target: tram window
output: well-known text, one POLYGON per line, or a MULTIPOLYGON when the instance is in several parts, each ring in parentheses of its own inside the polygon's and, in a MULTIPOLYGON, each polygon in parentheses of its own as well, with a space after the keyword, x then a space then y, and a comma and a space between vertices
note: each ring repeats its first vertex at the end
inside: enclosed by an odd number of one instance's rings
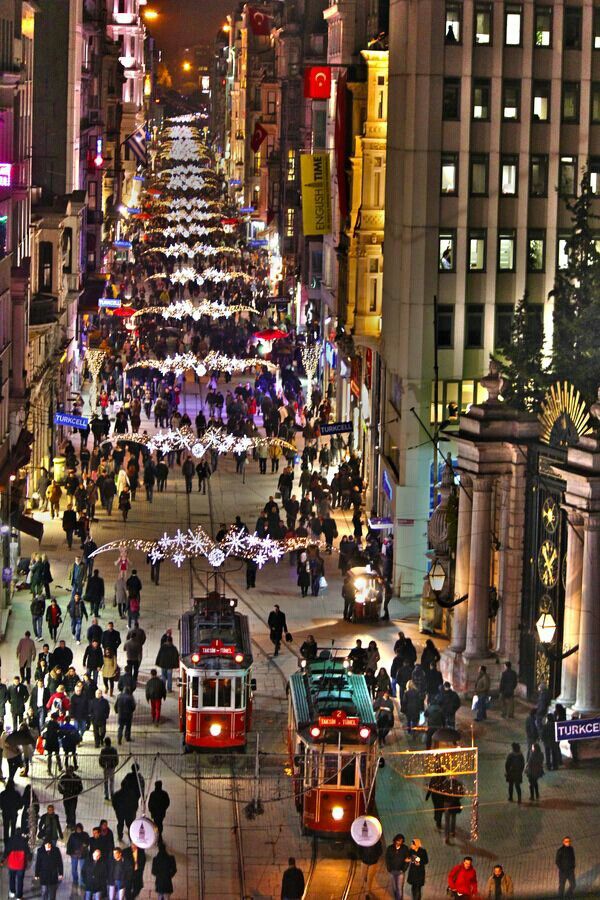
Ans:
POLYGON ((235 690, 235 709, 243 709, 245 704, 244 703, 244 678, 234 678, 235 690))
POLYGON ((343 755, 341 759, 342 767, 340 773, 340 786, 355 786, 355 774, 356 770, 355 757, 351 756, 343 755))
POLYGON ((192 709, 197 709, 199 705, 198 688, 199 684, 199 680, 198 676, 191 676, 188 681, 188 706, 192 709))
POLYGON ((203 680, 203 696, 202 703, 203 707, 215 707, 217 704, 217 682, 216 678, 209 678, 203 680))
POLYGON ((337 784, 338 776, 338 755, 328 754, 324 758, 324 776, 323 781, 327 784, 337 784))
POLYGON ((219 680, 219 692, 218 705, 222 707, 231 707, 232 697, 232 682, 230 678, 223 678, 219 680))

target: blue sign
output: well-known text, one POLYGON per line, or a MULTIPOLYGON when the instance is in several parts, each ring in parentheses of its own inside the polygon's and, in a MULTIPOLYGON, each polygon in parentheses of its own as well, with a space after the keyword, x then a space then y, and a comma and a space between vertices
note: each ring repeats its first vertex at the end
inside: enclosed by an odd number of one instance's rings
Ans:
POLYGON ((113 247, 119 249, 128 249, 132 246, 130 241, 124 240, 118 240, 113 242, 113 247))
POLYGON ((600 738, 600 717, 586 719, 572 719, 568 721, 555 721, 555 735, 557 741, 566 740, 571 741, 589 739, 600 738))
POLYGON ((353 425, 351 421, 346 421, 340 422, 320 425, 320 430, 322 435, 327 435, 349 433, 353 432, 353 425))
POLYGON ((118 298, 115 299, 111 298, 103 298, 98 299, 98 308, 114 309, 121 308, 122 304, 121 300, 118 298))
POLYGON ((229 182, 230 185, 235 186, 241 186, 242 183, 240 179, 230 179, 229 182))
POLYGON ((251 206, 246 206, 248 207, 244 207, 240 208, 240 212, 245 214, 249 214, 255 212, 255 207, 251 206))
POLYGON ((65 426, 77 429, 86 430, 89 426, 89 418, 66 413, 55 412, 54 417, 54 424, 60 426, 65 426))
POLYGON ((336 350, 334 346, 331 342, 327 341, 325 343, 325 356, 328 363, 331 368, 335 368, 337 360, 337 354, 336 350))
POLYGON ((389 501, 392 501, 393 495, 393 487, 388 474, 386 470, 382 468, 382 488, 389 501))
POLYGON ((249 246, 255 248, 268 246, 268 239, 251 239, 247 242, 249 246))
POLYGON ((393 528, 393 521, 391 517, 374 517, 368 519, 368 525, 371 530, 382 530, 389 529, 393 528))

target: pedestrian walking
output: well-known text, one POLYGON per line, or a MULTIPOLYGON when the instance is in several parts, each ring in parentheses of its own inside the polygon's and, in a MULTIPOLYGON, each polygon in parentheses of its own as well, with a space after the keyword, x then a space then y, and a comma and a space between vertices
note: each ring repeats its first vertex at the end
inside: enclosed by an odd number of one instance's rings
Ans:
POLYGON ((73 887, 83 886, 83 878, 82 876, 84 863, 87 856, 90 842, 89 834, 84 829, 82 823, 76 823, 75 828, 70 835, 67 842, 66 853, 71 858, 71 871, 73 887))
POLYGON ((65 533, 67 544, 70 551, 72 549, 73 535, 77 525, 77 514, 70 504, 63 513, 62 522, 62 528, 65 533))
POLYGON ((111 737, 104 737, 104 745, 99 755, 99 764, 103 772, 104 792, 104 796, 105 800, 111 800, 114 793, 115 772, 118 766, 119 758, 117 749, 112 746, 111 737))
POLYGON ((105 591, 105 585, 104 580, 100 575, 98 569, 94 569, 92 575, 88 578, 84 600, 90 604, 91 613, 94 618, 100 616, 100 608, 104 605, 105 591))
POLYGON ((134 900, 142 891, 144 884, 144 874, 146 862, 146 855, 143 849, 133 843, 127 848, 125 848, 123 855, 125 859, 130 865, 132 873, 131 878, 130 898, 127 900, 134 900))
POLYGON ((34 596, 30 604, 30 609, 32 621, 32 626, 35 637, 38 641, 42 640, 43 625, 44 615, 46 607, 46 601, 43 594, 39 593, 34 596))
POLYGON ((114 847, 112 851, 112 856, 108 863, 108 894, 109 900, 126 900, 131 886, 132 873, 130 863, 124 858, 122 849, 119 847, 114 847))
MULTIPOLYGON (((126 655, 126 670, 131 676, 135 686, 137 683, 137 679, 143 655, 143 645, 138 635, 134 633, 125 643, 123 648, 126 655)), ((134 602, 137 598, 131 598, 130 604, 134 602)))
POLYGON ((50 776, 52 775, 52 769, 51 765, 53 755, 56 760, 57 771, 62 771, 62 762, 60 752, 60 736, 59 713, 54 711, 48 720, 42 733, 42 737, 44 742, 44 747, 47 758, 47 769, 50 776))
POLYGON ((87 567, 77 554, 74 561, 69 568, 67 577, 69 585, 71 589, 71 599, 73 599, 77 593, 80 597, 83 593, 83 587, 87 573, 87 567))
POLYGON ((174 645, 172 636, 168 634, 165 641, 161 643, 156 659, 155 663, 161 670, 161 675, 168 694, 172 691, 173 670, 179 670, 179 653, 177 649, 174 645))
POLYGON ((445 844, 451 844, 450 838, 455 836, 456 832, 456 816, 461 813, 463 809, 461 799, 465 793, 465 789, 462 783, 457 779, 453 777, 444 777, 440 792, 443 796, 444 814, 445 844))
POLYGON ((269 614, 267 623, 270 630, 270 639, 274 646, 274 656, 278 655, 280 649, 282 638, 284 633, 288 633, 285 613, 282 612, 278 604, 275 604, 273 609, 269 614))
POLYGON ((37 852, 35 868, 35 880, 40 882, 41 890, 41 896, 42 900, 55 900, 59 883, 63 880, 63 867, 62 856, 59 849, 50 840, 46 840, 37 852))
POLYGON ((157 727, 160 723, 161 704, 166 698, 166 689, 164 681, 158 677, 157 670, 153 668, 151 671, 151 676, 146 685, 145 692, 145 696, 151 707, 151 720, 157 727))
POLYGON ((441 831, 444 808, 444 798, 442 793, 444 784, 444 776, 434 776, 429 780, 428 789, 425 798, 426 801, 431 798, 434 809, 434 821, 437 829, 441 831))
POLYGON ((128 515, 131 508, 131 493, 126 483, 119 495, 118 506, 121 513, 124 524, 127 522, 128 515))
POLYGON ((305 886, 304 874, 300 868, 296 866, 296 861, 294 857, 289 857, 288 862, 288 867, 284 872, 282 877, 281 892, 281 900, 301 900, 304 894, 305 886))
POLYGON ((86 673, 95 687, 97 684, 98 674, 103 665, 104 657, 103 652, 98 640, 94 640, 89 643, 84 652, 83 659, 83 664, 86 669, 86 673))
POLYGON ((101 850, 97 847, 85 860, 82 874, 85 893, 84 900, 103 900, 106 894, 108 885, 108 878, 107 863, 103 860, 101 850))
POLYGON ((78 645, 81 643, 81 632, 83 619, 88 619, 88 615, 80 593, 76 591, 68 604, 67 611, 71 620, 71 632, 78 645))
POLYGON ((58 635, 58 631, 59 627, 62 622, 62 615, 61 610, 55 599, 52 599, 50 606, 46 609, 46 620, 48 627, 51 640, 56 642, 58 635))
POLYGON ((576 889, 575 868, 576 866, 575 853, 570 836, 565 836, 561 844, 556 853, 555 861, 558 872, 559 883, 558 886, 558 894, 559 898, 568 897, 573 897, 576 889), (569 887, 565 895, 565 889, 568 882, 569 887))
POLYGON ((121 644, 121 637, 119 632, 114 627, 114 622, 109 621, 106 630, 102 633, 101 644, 104 649, 111 649, 115 657, 119 647, 121 644))
POLYGON ((66 822, 66 827, 71 830, 74 830, 76 825, 76 813, 78 800, 78 796, 83 790, 83 784, 81 779, 75 771, 73 766, 68 765, 57 784, 58 791, 62 796, 66 822))
POLYGON ((542 751, 537 741, 529 748, 526 765, 524 770, 529 782, 530 794, 530 801, 539 800, 539 780, 544 774, 544 770, 543 765, 544 759, 542 751))
POLYGON ((14 676, 12 685, 8 688, 7 695, 12 717, 13 729, 18 728, 24 717, 26 704, 29 697, 29 693, 26 686, 22 683, 20 676, 14 676))
POLYGON ((157 900, 165 900, 173 894, 174 890, 173 883, 173 879, 177 871, 177 867, 175 857, 171 854, 169 854, 161 838, 159 839, 158 846, 158 851, 152 863, 152 874, 155 878, 155 888, 157 895, 157 900))
POLYGON ((20 829, 5 843, 4 855, 3 860, 9 872, 9 897, 19 900, 23 900, 24 894, 24 878, 26 869, 31 859, 31 855, 28 842, 27 837, 20 829))
POLYGON ((426 868, 429 862, 427 850, 422 845, 420 839, 416 838, 411 841, 410 850, 410 859, 406 881, 411 886, 412 900, 421 900, 422 896, 422 890, 425 882, 426 868))
POLYGON ((195 472, 195 467, 190 453, 188 454, 183 464, 181 469, 185 482, 186 493, 191 493, 193 489, 193 480, 195 472))
POLYGON ((516 672, 512 669, 512 665, 510 661, 506 661, 504 670, 500 678, 499 691, 501 700, 502 714, 502 718, 514 718, 514 698, 518 680, 516 672))
POLYGON ((3 827, 3 835, 4 847, 6 848, 10 840, 16 833, 17 820, 19 811, 23 806, 23 797, 12 781, 9 781, 0 796, 0 811, 2 815, 3 827))
POLYGON ((473 698, 474 704, 474 709, 476 713, 475 717, 475 721, 481 721, 487 719, 487 709, 489 701, 489 694, 491 682, 487 670, 487 666, 481 665, 479 671, 475 685, 475 694, 477 699, 473 698))
POLYGON ((44 842, 50 842, 54 845, 59 839, 63 840, 63 832, 58 815, 56 814, 54 804, 48 804, 46 812, 40 818, 38 828, 38 838, 44 842))
POLYGON ((118 668, 115 651, 108 647, 105 647, 103 657, 103 664, 101 672, 103 679, 104 689, 112 698, 114 691, 114 685, 118 675, 118 668))
POLYGON ((549 771, 556 770, 562 765, 562 757, 559 743, 556 739, 555 728, 555 717, 553 713, 548 713, 542 728, 542 740, 544 748, 546 762, 546 766, 549 771))
POLYGON ((486 888, 486 900, 502 900, 507 897, 513 897, 513 883, 511 878, 504 870, 502 866, 498 864, 493 867, 492 873, 488 880, 486 888))
POLYGON ((513 742, 511 751, 507 756, 505 762, 505 775, 508 786, 508 798, 509 802, 513 802, 513 790, 517 792, 517 802, 521 803, 522 798, 521 787, 524 769, 525 769, 525 760, 520 747, 519 743, 513 742))
POLYGON ((32 662, 36 659, 37 652, 35 644, 31 637, 30 631, 26 631, 24 635, 17 644, 16 653, 21 679, 25 684, 29 685, 31 681, 31 672, 32 662))
POLYGON ((127 742, 131 742, 131 730, 133 715, 136 706, 136 702, 129 688, 125 688, 118 696, 115 703, 115 709, 118 719, 118 744, 122 744, 123 734, 127 742))
POLYGON ((448 887, 453 898, 469 897, 476 898, 478 894, 478 890, 476 870, 473 866, 472 857, 465 856, 462 862, 453 867, 448 874, 448 887))
POLYGON ((403 834, 399 833, 394 836, 392 843, 387 848, 385 854, 385 863, 387 871, 390 875, 392 894, 395 900, 403 900, 403 894, 406 875, 410 860, 410 852, 403 834))
POLYGON ((377 698, 372 705, 376 715, 378 738, 380 745, 385 745, 387 736, 394 726, 394 705, 392 700, 388 691, 384 691, 382 696, 377 698))
POLYGON ((162 836, 164 820, 168 809, 170 805, 170 798, 168 793, 163 788, 163 781, 157 780, 153 789, 148 798, 148 807, 151 817, 158 829, 160 837, 162 836))

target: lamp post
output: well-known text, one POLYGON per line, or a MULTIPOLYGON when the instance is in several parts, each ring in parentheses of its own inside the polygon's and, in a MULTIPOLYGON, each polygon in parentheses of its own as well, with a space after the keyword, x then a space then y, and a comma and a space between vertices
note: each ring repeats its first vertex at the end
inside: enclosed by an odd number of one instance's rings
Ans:
POLYGON ((442 600, 440 596, 443 590, 446 580, 446 572, 441 562, 435 558, 427 576, 431 590, 434 595, 436 601, 442 608, 449 609, 454 607, 468 599, 468 593, 461 597, 450 600, 442 600))
POLYGON ((579 650, 578 644, 564 652, 557 652, 551 649, 555 640, 557 628, 557 624, 552 613, 551 606, 542 609, 539 617, 535 625, 540 643, 547 657, 553 661, 562 661, 579 650))

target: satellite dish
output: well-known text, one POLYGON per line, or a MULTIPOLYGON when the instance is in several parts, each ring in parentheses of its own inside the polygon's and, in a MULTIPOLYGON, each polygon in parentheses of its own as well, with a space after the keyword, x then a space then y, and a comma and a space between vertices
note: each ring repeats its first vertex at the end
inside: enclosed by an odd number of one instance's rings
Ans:
POLYGON ((147 817, 143 816, 134 820, 131 825, 129 831, 130 841, 140 848, 146 850, 152 847, 156 844, 158 836, 158 831, 156 826, 152 820, 147 817))
POLYGON ((379 820, 373 816, 363 815, 354 820, 351 827, 351 836, 357 845, 363 847, 370 847, 375 845, 380 839, 382 835, 382 826, 379 820))

